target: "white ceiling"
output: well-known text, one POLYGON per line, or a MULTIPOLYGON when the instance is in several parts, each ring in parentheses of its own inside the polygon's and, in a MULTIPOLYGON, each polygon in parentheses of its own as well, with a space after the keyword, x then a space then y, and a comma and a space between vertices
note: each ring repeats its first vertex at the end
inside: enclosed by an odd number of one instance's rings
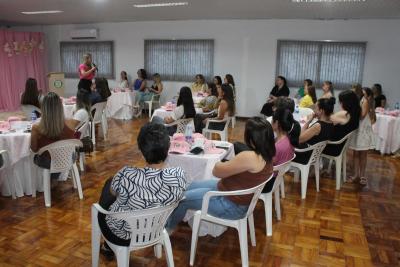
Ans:
POLYGON ((4 25, 11 24, 66 24, 127 21, 183 20, 226 19, 388 19, 393 18, 400 19, 400 0, 367 0, 361 3, 294 3, 290 0, 179 0, 175 1, 188 1, 190 5, 181 7, 162 7, 141 9, 133 7, 133 4, 168 2, 174 2, 174 0, 55 0, 0 0, 0 23, 4 25), (65 12, 59 14, 37 15, 23 15, 20 11, 37 11, 39 10, 61 10, 65 12))

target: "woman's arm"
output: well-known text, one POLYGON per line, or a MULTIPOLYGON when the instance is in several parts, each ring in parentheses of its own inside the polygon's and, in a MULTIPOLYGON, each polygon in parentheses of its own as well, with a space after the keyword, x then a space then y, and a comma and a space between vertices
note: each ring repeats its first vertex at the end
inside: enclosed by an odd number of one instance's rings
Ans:
POLYGON ((86 71, 82 68, 80 70, 81 75, 84 77, 88 76, 89 75, 97 69, 94 67, 93 66, 90 70, 86 71))
POLYGON ((340 124, 342 125, 346 124, 349 120, 349 116, 348 116, 346 111, 342 110, 343 111, 339 111, 330 116, 330 120, 332 121, 334 125, 340 124))
POLYGON ((37 152, 39 150, 37 140, 38 142, 39 134, 38 126, 39 125, 35 124, 32 126, 31 135, 31 143, 30 147, 33 152, 37 152))
POLYGON ((304 143, 311 139, 313 137, 319 134, 321 130, 321 127, 319 123, 315 123, 315 124, 308 128, 309 125, 311 121, 308 121, 303 127, 301 131, 301 133, 299 137, 299 144, 304 143))
POLYGON ((213 174, 214 176, 222 179, 242 172, 249 171, 254 171, 255 165, 257 161, 254 155, 255 155, 254 152, 250 151, 244 151, 235 156, 233 159, 225 162, 220 162, 216 163, 213 170, 213 174))
POLYGON ((384 108, 385 108, 386 104, 386 98, 382 98, 384 99, 381 99, 381 107, 384 108))
POLYGON ((146 88, 146 80, 143 80, 139 89, 139 91, 140 91, 144 92, 146 88))
POLYGON ((219 120, 223 120, 225 116, 225 114, 227 111, 228 105, 226 101, 224 100, 223 99, 220 103, 218 110, 218 116, 214 119, 219 120))

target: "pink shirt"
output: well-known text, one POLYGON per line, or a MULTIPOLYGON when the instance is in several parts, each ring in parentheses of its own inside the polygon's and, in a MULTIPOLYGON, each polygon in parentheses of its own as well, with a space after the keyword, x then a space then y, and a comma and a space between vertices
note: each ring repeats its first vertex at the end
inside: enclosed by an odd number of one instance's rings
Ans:
POLYGON ((89 67, 85 64, 80 64, 79 67, 79 78, 82 79, 91 80, 93 79, 95 75, 94 72, 92 72, 86 76, 83 76, 81 72, 82 72, 82 69, 85 73, 86 72, 92 68, 89 67))
POLYGON ((290 142, 289 138, 286 136, 282 138, 275 143, 276 153, 274 158, 273 159, 273 165, 276 166, 286 162, 292 159, 294 155, 294 149, 290 142))

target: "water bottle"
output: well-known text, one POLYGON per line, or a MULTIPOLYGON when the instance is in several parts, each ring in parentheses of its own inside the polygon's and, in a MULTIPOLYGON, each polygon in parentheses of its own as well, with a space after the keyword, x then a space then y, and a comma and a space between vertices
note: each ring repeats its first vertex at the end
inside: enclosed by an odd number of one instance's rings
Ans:
POLYGON ((395 106, 395 110, 399 110, 400 108, 400 103, 398 102, 396 102, 395 106))
POLYGON ((192 143, 193 126, 193 125, 189 123, 189 124, 186 125, 185 130, 185 138, 186 142, 191 143, 192 143))
POLYGON ((299 114, 299 107, 296 103, 295 108, 295 114, 299 114))
POLYGON ((35 111, 32 111, 31 114, 31 120, 33 124, 37 119, 37 116, 35 111))

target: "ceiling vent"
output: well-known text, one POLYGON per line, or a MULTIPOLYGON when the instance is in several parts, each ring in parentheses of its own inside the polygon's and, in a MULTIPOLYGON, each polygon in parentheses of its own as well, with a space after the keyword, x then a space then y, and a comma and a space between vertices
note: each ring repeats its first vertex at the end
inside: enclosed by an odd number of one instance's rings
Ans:
POLYGON ((98 37, 98 30, 96 29, 76 29, 78 30, 74 30, 70 31, 70 35, 71 39, 97 39, 98 37))

